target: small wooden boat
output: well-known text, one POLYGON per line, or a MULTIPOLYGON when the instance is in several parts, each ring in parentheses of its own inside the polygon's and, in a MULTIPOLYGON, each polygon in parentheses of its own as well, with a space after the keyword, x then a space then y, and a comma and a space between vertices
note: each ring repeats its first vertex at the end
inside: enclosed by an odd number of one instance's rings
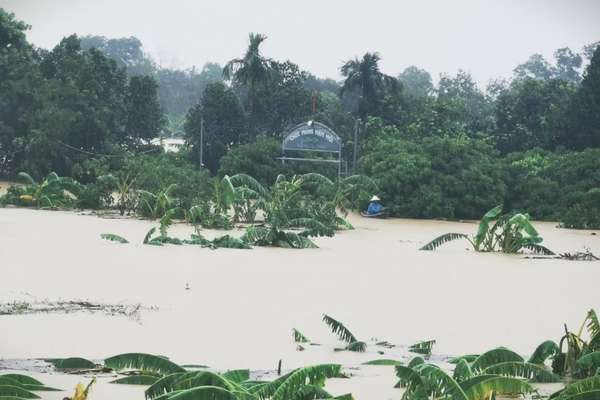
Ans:
POLYGON ((387 212, 384 210, 383 210, 378 213, 374 214, 370 214, 364 211, 361 211, 361 216, 365 217, 366 218, 387 218, 387 212))

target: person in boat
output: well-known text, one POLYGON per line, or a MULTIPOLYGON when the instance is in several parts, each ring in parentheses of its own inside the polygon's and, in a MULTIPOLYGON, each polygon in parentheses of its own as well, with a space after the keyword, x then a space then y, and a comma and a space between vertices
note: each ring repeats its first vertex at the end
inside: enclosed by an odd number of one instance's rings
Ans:
POLYGON ((384 211, 384 207, 381 203, 381 199, 377 196, 375 195, 370 199, 369 204, 367 210, 367 214, 370 215, 376 215, 380 214, 384 211))

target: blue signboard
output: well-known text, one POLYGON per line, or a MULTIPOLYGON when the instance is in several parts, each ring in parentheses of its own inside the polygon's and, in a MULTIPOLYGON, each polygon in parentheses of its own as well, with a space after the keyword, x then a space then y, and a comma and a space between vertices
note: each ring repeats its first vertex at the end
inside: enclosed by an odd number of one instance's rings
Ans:
POLYGON ((284 137, 282 146, 283 150, 292 150, 315 151, 337 153, 341 152, 342 144, 341 138, 332 130, 323 124, 312 121, 298 125, 289 131, 284 137))

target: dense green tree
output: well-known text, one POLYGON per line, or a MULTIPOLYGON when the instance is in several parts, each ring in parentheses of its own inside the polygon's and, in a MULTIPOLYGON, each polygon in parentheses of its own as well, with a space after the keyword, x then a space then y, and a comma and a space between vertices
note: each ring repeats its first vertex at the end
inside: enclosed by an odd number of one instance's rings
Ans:
POLYGON ((161 68, 157 70, 156 77, 159 87, 159 98, 161 106, 165 112, 177 118, 186 114, 190 108, 199 102, 205 89, 209 84, 222 81, 221 67, 217 64, 213 63, 206 63, 199 72, 194 68, 187 70, 181 70, 161 68))
POLYGON ((505 181, 508 189, 506 199, 506 208, 530 213, 534 218, 550 220, 558 220, 575 204, 585 200, 587 194, 591 189, 600 187, 600 149, 588 149, 578 152, 532 150, 521 153, 512 153, 503 160, 505 175, 505 181))
POLYGON ((82 49, 78 38, 74 35, 65 38, 50 51, 33 49, 26 41, 24 36, 14 33, 27 27, 1 10, 2 30, 6 46, 0 49, 0 77, 0 160, 4 174, 14 174, 21 170, 26 170, 36 177, 44 176, 52 170, 62 175, 70 175, 77 166, 91 157, 120 150, 114 145, 127 137, 126 127, 137 138, 147 138, 158 132, 161 115, 156 110, 156 88, 151 85, 138 85, 148 80, 133 79, 130 86, 124 69, 95 48, 86 51, 82 49))
POLYGON ((312 74, 306 71, 306 77, 303 84, 305 88, 312 91, 323 92, 331 92, 337 94, 341 88, 338 82, 332 79, 328 78, 324 79, 318 78, 312 74))
POLYGON ((64 39, 50 52, 44 54, 40 66, 45 83, 40 90, 44 103, 42 109, 36 113, 29 141, 29 151, 41 157, 29 157, 39 164, 46 158, 45 167, 63 174, 68 174, 73 164, 87 157, 91 153, 101 153, 106 151, 108 143, 124 136, 123 132, 126 118, 125 98, 127 79, 124 69, 118 68, 113 60, 108 59, 99 50, 82 51, 77 36, 73 35, 64 39))
POLYGON ((110 136, 122 133, 125 117, 125 96, 127 80, 124 70, 117 67, 115 62, 107 58, 99 51, 94 49, 83 51, 80 46, 77 36, 73 35, 62 40, 51 52, 44 56, 41 65, 42 73, 51 85, 55 85, 52 95, 54 105, 73 113, 73 118, 69 126, 65 126, 65 138, 70 145, 90 151, 101 150, 103 143, 110 136))
POLYGON ((470 74, 460 70, 455 77, 442 74, 437 91, 437 99, 435 105, 435 113, 434 128, 440 134, 451 134, 455 135, 466 133, 470 136, 480 136, 491 132, 494 126, 493 109, 493 104, 478 87, 470 74))
POLYGON ((549 79, 553 76, 553 68, 551 64, 540 54, 534 54, 524 63, 517 66, 514 70, 515 76, 519 79, 531 78, 544 80, 549 79))
POLYGON ((587 229, 600 229, 600 187, 594 188, 583 194, 579 200, 568 208, 560 217, 561 225, 568 228, 587 229))
POLYGON ((219 169, 219 161, 229 148, 246 140, 245 119, 239 100, 233 91, 222 82, 207 85, 201 102, 188 112, 184 126, 186 141, 192 150, 192 159, 199 163, 200 138, 202 123, 204 124, 203 145, 203 160, 204 166, 214 173, 219 169))
POLYGON ((12 48, 21 49, 29 46, 25 34, 26 30, 30 29, 29 25, 22 21, 16 20, 14 14, 6 12, 4 9, 0 8, 0 49, 5 50, 12 48))
POLYGON ((496 102, 496 121, 497 127, 495 133, 498 149, 505 153, 535 148, 552 149, 558 145, 562 144, 560 136, 566 126, 567 116, 570 100, 577 87, 572 83, 560 79, 540 80, 528 78, 526 79, 513 81, 511 85, 500 93, 496 102))
POLYGON ((132 76, 129 81, 125 102, 127 116, 125 132, 128 138, 138 141, 141 139, 148 141, 158 136, 165 123, 165 120, 158 101, 157 84, 153 77, 149 76, 132 76))
POLYGON ((357 90, 360 94, 360 99, 358 105, 358 114, 361 118, 365 119, 367 115, 378 115, 386 92, 399 90, 399 82, 394 78, 381 72, 379 68, 379 63, 381 59, 378 53, 365 53, 361 59, 356 58, 345 62, 340 69, 342 74, 345 78, 341 91, 341 95, 357 90))
POLYGON ((397 77, 402 86, 402 90, 398 96, 388 96, 384 104, 384 110, 382 116, 387 124, 392 123, 396 125, 403 131, 413 136, 425 136, 436 134, 435 120, 437 115, 435 107, 436 103, 436 91, 431 79, 429 72, 414 66, 409 66, 397 77))
POLYGON ((579 71, 582 65, 582 57, 578 54, 574 53, 567 47, 558 49, 553 53, 556 61, 556 67, 554 73, 555 78, 573 82, 579 82, 581 78, 579 71))
POLYGON ((273 62, 270 80, 256 90, 254 108, 250 118, 250 125, 254 130, 254 134, 265 134, 271 136, 278 136, 288 127, 307 120, 311 114, 311 92, 305 88, 304 84, 306 77, 305 73, 294 63, 288 61, 284 62, 273 62))
MULTIPOLYGON (((554 56, 555 66, 548 62, 541 54, 533 54, 525 63, 521 64, 514 69, 514 74, 517 79, 525 79, 530 78, 543 80, 558 79, 576 83, 581 80, 580 70, 583 63, 583 58, 581 54, 575 53, 568 47, 556 49, 553 55, 554 56)), ((586 55, 594 45, 592 44, 584 48, 583 54, 586 55)))
POLYGON ((399 74, 398 79, 402 84, 404 94, 414 97, 425 97, 433 94, 434 90, 434 87, 430 73, 423 69, 421 69, 415 66, 406 67, 403 72, 399 74))
POLYGON ((402 130, 396 125, 392 124, 388 124, 380 117, 373 117, 369 116, 367 120, 361 123, 360 130, 360 134, 358 140, 358 155, 361 157, 366 154, 370 153, 374 146, 383 139, 399 138, 408 139, 414 139, 403 130, 402 130))
POLYGON ((80 39, 82 50, 96 49, 115 61, 119 67, 125 68, 129 76, 146 75, 152 76, 157 80, 160 104, 163 110, 175 119, 182 118, 187 113, 188 109, 199 102, 205 87, 210 83, 222 81, 222 68, 216 63, 206 63, 201 71, 197 71, 195 67, 188 70, 171 69, 158 67, 150 56, 144 52, 141 41, 135 37, 128 37, 111 39, 101 36, 85 36, 80 39))
POLYGON ((33 49, 26 40, 25 31, 30 27, 22 22, 15 19, 14 14, 9 14, 0 7, 0 176, 6 176, 14 173, 24 162, 27 158, 27 141, 26 136, 31 128, 31 120, 35 110, 39 107, 39 91, 42 81, 38 66, 38 58, 33 49))
POLYGON ((243 57, 230 60, 223 69, 223 75, 226 80, 232 79, 235 83, 242 85, 247 89, 247 108, 251 114, 254 109, 254 105, 256 97, 256 92, 260 85, 266 84, 271 77, 273 69, 273 60, 264 57, 260 52, 260 46, 268 37, 261 34, 249 33, 249 45, 243 57))
POLYGON ((123 172, 133 172, 136 177, 134 184, 135 188, 144 190, 154 193, 161 191, 175 183, 171 196, 177 199, 177 205, 187 209, 194 205, 207 201, 211 193, 211 187, 207 170, 198 168, 186 158, 185 152, 179 153, 164 153, 139 155, 125 159, 124 164, 119 169, 123 172))
POLYGON ((104 53, 107 57, 116 61, 117 65, 125 68, 129 75, 150 75, 154 74, 156 67, 153 60, 144 53, 141 41, 135 37, 127 37, 111 39, 101 36, 87 36, 80 37, 81 47, 84 51, 94 48, 104 53))
POLYGON ((600 48, 600 41, 598 41, 584 46, 583 51, 582 53, 587 60, 591 60, 595 51, 599 46, 600 48))
POLYGON ((263 184, 268 185, 272 184, 275 180, 278 174, 282 173, 284 168, 280 160, 275 159, 281 155, 281 142, 274 138, 258 137, 255 142, 236 146, 221 159, 219 173, 220 176, 228 175, 232 176, 239 173, 244 173, 253 177, 263 184))
POLYGON ((282 174, 288 177, 294 175, 316 172, 332 178, 337 177, 337 166, 330 164, 325 165, 321 164, 316 165, 312 163, 290 162, 283 163, 278 157, 282 156, 281 145, 281 140, 270 137, 258 136, 255 141, 233 147, 220 161, 219 176, 229 175, 231 176, 240 173, 248 174, 253 177, 263 184, 270 185, 274 183, 278 175, 282 174))
POLYGON ((509 86, 509 81, 504 78, 496 78, 498 79, 493 79, 489 81, 486 87, 486 93, 488 97, 492 102, 496 102, 498 98, 509 86))
POLYGON ((346 148, 351 148, 353 144, 354 128, 356 120, 354 116, 344 108, 342 101, 334 92, 324 91, 319 93, 316 99, 316 113, 310 117, 315 120, 321 122, 333 129, 342 139, 346 148))
POLYGON ((502 172, 492 146, 480 139, 472 139, 465 136, 459 137, 429 137, 419 141, 406 140, 388 132, 375 139, 371 151, 362 157, 360 163, 362 172, 376 181, 381 190, 380 196, 395 215, 408 217, 429 218, 445 217, 450 218, 476 218, 484 213, 494 204, 500 204, 504 198, 505 187, 502 181, 502 172))
POLYGON ((600 147, 600 47, 597 47, 587 68, 580 88, 573 98, 572 106, 570 112, 570 128, 564 132, 564 142, 570 147, 576 149, 584 149, 590 147, 600 147))

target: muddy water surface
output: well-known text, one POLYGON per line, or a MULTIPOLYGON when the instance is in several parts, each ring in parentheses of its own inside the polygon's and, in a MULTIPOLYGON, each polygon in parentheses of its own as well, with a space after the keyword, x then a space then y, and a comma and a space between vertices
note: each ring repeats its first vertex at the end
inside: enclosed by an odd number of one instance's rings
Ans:
MULTIPOLYGON (((600 308, 600 263, 534 260, 496 254, 479 254, 466 250, 467 242, 454 242, 434 252, 417 251, 427 241, 445 232, 473 233, 477 225, 468 223, 398 219, 385 220, 351 219, 357 229, 317 240, 320 248, 312 250, 257 248, 252 250, 208 249, 191 246, 147 246, 140 244, 152 221, 107 219, 73 213, 0 208, 0 301, 85 300, 110 303, 141 304, 145 307, 140 319, 87 312, 0 316, 0 358, 65 357, 76 355, 98 360, 122 352, 146 352, 166 355, 178 363, 205 364, 217 369, 272 369, 281 358, 285 369, 314 363, 335 362, 350 366, 378 357, 407 359, 406 346, 420 340, 436 339, 436 356, 476 353, 502 344, 527 356, 542 340, 560 338, 563 323, 577 327, 590 307, 600 308), (358 338, 373 344, 376 338, 400 345, 390 350, 371 345, 365 354, 332 351, 339 344, 320 319, 324 312, 344 322, 358 338), (290 334, 294 327, 322 346, 307 346, 306 351, 297 351, 290 334), (132 243, 124 245, 101 240, 99 235, 108 231, 128 238, 132 243)), ((330 384, 336 394, 352 391, 360 398, 392 398, 394 379, 390 367, 365 367, 355 371, 354 384, 334 381, 330 384)), ((590 231, 555 229, 555 223, 536 223, 547 246, 557 251, 577 251, 587 247, 600 254, 600 235, 592 236, 590 231)), ((186 237, 192 229, 179 224, 172 229, 173 236, 186 237)), ((209 237, 219 233, 205 232, 209 237)))
POLYGON ((6 192, 11 184, 12 183, 5 181, 1 181, 0 179, 0 196, 6 193, 6 192))

